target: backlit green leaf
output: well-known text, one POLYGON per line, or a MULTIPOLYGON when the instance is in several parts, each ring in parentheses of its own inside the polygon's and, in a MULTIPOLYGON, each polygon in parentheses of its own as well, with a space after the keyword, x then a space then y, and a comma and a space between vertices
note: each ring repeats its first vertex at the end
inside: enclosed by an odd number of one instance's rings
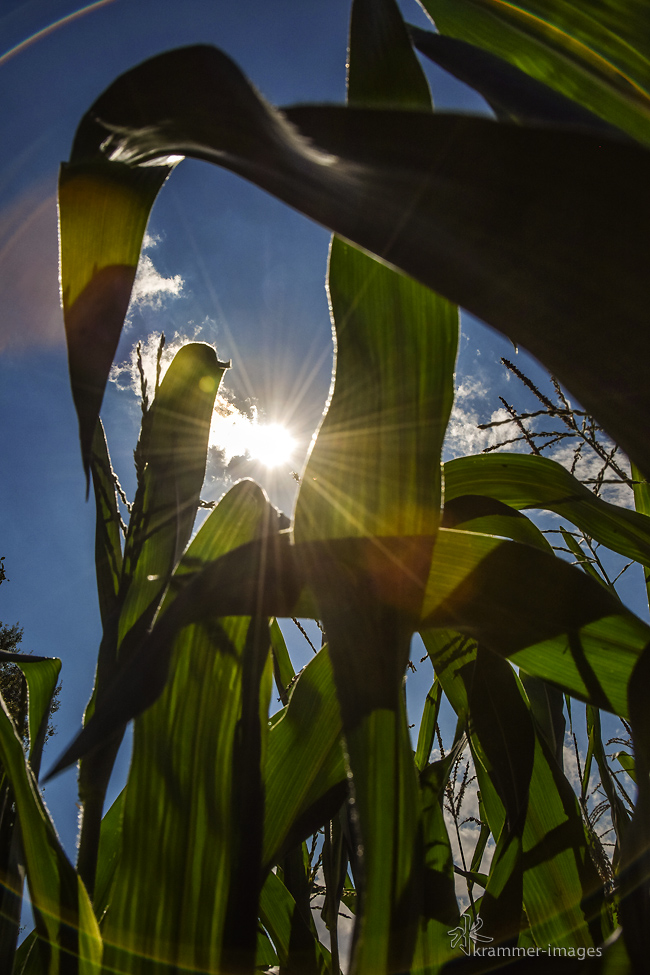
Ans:
POLYGON ((179 350, 162 381, 150 410, 144 421, 138 451, 142 469, 140 485, 134 503, 124 554, 123 603, 121 611, 119 636, 120 640, 146 611, 157 607, 158 601, 189 540, 195 518, 204 477, 210 425, 214 400, 227 364, 219 362, 213 348, 207 344, 190 343, 179 350))
POLYGON ((525 3, 503 3, 496 0, 423 0, 423 5, 433 18, 440 31, 484 47, 583 105, 593 112, 646 143, 650 142, 650 56, 648 8, 642 0, 622 0, 613 4, 579 5, 567 0, 529 0, 525 3))
POLYGON ((529 546, 453 529, 441 529, 438 533, 424 607, 423 623, 466 633, 499 655, 504 655, 527 672, 555 684, 575 695, 614 713, 627 715, 628 680, 643 648, 650 639, 650 628, 622 607, 619 601, 587 576, 561 560, 529 546))
POLYGON ((108 167, 95 157, 97 127, 90 121, 76 137, 70 163, 62 165, 59 182, 61 283, 72 391, 78 417, 82 457, 88 475, 92 442, 105 388, 129 302, 142 242, 150 210, 159 189, 171 170, 163 165, 134 172, 126 167, 108 167))
POLYGON ((458 458, 444 464, 445 496, 446 502, 464 494, 476 494, 497 499, 516 509, 545 509, 556 513, 610 549, 646 565, 650 563, 650 520, 645 513, 638 513, 598 498, 563 467, 548 457, 510 453, 493 453, 458 458))
MULTIPOLYGON (((126 791, 121 852, 105 927, 107 947, 104 964, 119 971, 140 973, 143 957, 157 960, 159 973, 185 966, 193 970, 218 970, 235 925, 226 923, 231 899, 238 883, 250 891, 250 878, 238 865, 239 833, 248 822, 245 803, 257 803, 255 795, 244 796, 239 761, 244 764, 241 741, 249 625, 249 619, 208 619, 180 631, 174 643, 170 678, 161 697, 136 723, 132 764, 126 791)), ((167 601, 173 605, 184 576, 196 572, 208 560, 264 531, 269 505, 260 488, 245 480, 234 487, 223 499, 200 530, 181 563, 167 601)), ((258 683, 256 708, 268 709, 271 671, 267 666, 261 697, 258 683)), ((255 914, 250 949, 254 954, 257 941, 255 914)), ((256 837, 246 828, 247 841, 254 850, 256 837)), ((256 912, 259 891, 252 890, 256 912)), ((256 874, 260 877, 259 853, 256 874)))
POLYGON ((0 697, 0 760, 11 784, 20 820, 25 868, 40 942, 36 947, 40 950, 41 970, 45 975, 58 975, 62 971, 87 975, 99 975, 101 959, 101 940, 88 895, 63 850, 43 802, 35 779, 26 761, 22 746, 3 702, 0 697))

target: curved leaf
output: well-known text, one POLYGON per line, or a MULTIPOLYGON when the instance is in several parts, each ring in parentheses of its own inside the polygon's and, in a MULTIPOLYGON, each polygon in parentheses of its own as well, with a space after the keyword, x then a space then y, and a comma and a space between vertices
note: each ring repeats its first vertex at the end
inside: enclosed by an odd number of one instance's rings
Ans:
POLYGON ((566 95, 608 121, 646 143, 650 142, 650 21, 645 0, 624 0, 611 4, 578 5, 568 0, 527 0, 526 4, 502 3, 496 0, 423 0, 423 5, 433 18, 439 30, 489 50, 566 95))
POLYGON ((650 520, 648 516, 599 499, 562 466, 549 458, 539 456, 511 453, 495 453, 458 458, 444 464, 445 497, 446 502, 465 494, 474 494, 497 499, 516 509, 543 509, 555 512, 608 548, 645 565, 650 565, 650 520))
POLYGON ((34 776, 38 778, 43 747, 45 742, 50 715, 50 710, 61 668, 61 659, 55 658, 36 661, 28 656, 22 655, 22 660, 16 660, 26 679, 28 691, 29 760, 34 776))
POLYGON ((21 742, 16 735, 13 723, 0 697, 0 761, 10 781, 20 820, 25 867, 39 940, 41 971, 47 975, 57 975, 63 970, 82 975, 100 975, 102 943, 90 901, 84 887, 62 849, 56 832, 42 800, 37 783, 26 761, 21 742))
POLYGON ((128 162, 136 181, 141 170, 136 164, 176 154, 194 155, 224 165, 459 304, 527 347, 558 377, 646 472, 650 471, 650 450, 645 433, 650 401, 644 370, 650 351, 648 330, 641 327, 650 301, 650 284, 645 263, 650 212, 646 151, 585 133, 505 125, 478 118, 346 107, 300 107, 279 115, 263 103, 234 64, 214 48, 196 47, 173 51, 150 60, 116 81, 81 123, 79 137, 100 161, 103 153, 123 171, 128 162), (613 357, 610 353, 612 321, 625 339, 613 357))
POLYGON ((621 606, 620 602, 582 572, 567 563, 533 547, 488 536, 441 528, 437 537, 426 594, 422 625, 453 629, 469 635, 494 652, 507 657, 524 670, 606 710, 625 716, 628 712, 628 682, 636 662, 650 638, 650 628, 621 606))
POLYGON ((59 180, 59 201, 61 284, 72 392, 78 416, 82 458, 88 476, 93 438, 106 384, 128 307, 142 242, 150 210, 158 191, 171 170, 164 166, 143 169, 136 173, 125 167, 105 166, 94 161, 96 145, 93 139, 85 140, 85 132, 98 133, 90 122, 77 136, 73 149, 73 162, 62 165, 59 180))
POLYGON ((622 131, 608 124, 580 105, 506 61, 477 46, 455 38, 409 26, 409 32, 417 49, 447 71, 482 95, 500 119, 512 119, 530 124, 548 123, 568 125, 595 130, 609 137, 625 137, 622 131))

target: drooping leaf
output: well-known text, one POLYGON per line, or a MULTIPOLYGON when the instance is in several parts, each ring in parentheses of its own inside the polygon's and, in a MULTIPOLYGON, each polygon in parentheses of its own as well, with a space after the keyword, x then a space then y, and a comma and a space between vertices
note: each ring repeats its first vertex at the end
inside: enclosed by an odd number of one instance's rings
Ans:
POLYGON ((623 607, 621 602, 576 568, 531 546, 451 529, 440 529, 434 551, 423 613, 423 624, 457 630, 470 636, 498 654, 505 655, 524 670, 606 710, 626 716, 628 679, 650 636, 650 628, 623 607))
POLYGON ((168 166, 161 165, 134 172, 127 167, 106 166, 97 159, 95 135, 100 134, 96 124, 89 122, 76 136, 70 163, 62 165, 59 181, 61 283, 71 384, 78 419, 83 463, 88 477, 93 438, 106 384, 129 303, 141 246, 150 210, 158 191, 171 170, 168 166))
POLYGON ((450 461, 444 465, 445 497, 447 501, 466 494, 476 494, 497 499, 518 510, 541 509, 552 511, 564 518, 605 546, 645 565, 650 562, 650 518, 644 513, 635 512, 621 506, 608 503, 598 498, 558 463, 546 457, 511 453, 494 453, 463 457, 450 461))
POLYGON ((642 365, 648 358, 647 330, 637 327, 644 319, 650 293, 644 260, 650 203, 645 150, 581 132, 511 126, 483 119, 416 112, 329 107, 304 107, 287 110, 284 117, 268 109, 225 55, 205 46, 162 54, 117 80, 94 106, 78 130, 87 150, 133 168, 134 182, 140 170, 136 164, 176 153, 207 158, 245 176, 291 205, 460 304, 534 353, 571 391, 646 472, 650 471, 650 451, 643 431, 650 406, 642 365), (626 338, 615 357, 609 355, 612 321, 626 338), (130 96, 137 83, 138 100, 130 96))
POLYGON ((47 975, 57 975, 63 970, 82 975, 99 975, 102 949, 99 931, 87 893, 64 852, 41 797, 38 786, 24 755, 22 746, 3 702, 0 697, 0 761, 10 781, 20 820, 25 867, 39 940, 35 947, 39 952, 41 971, 47 975))
POLYGON ((582 6, 567 0, 530 0, 526 3, 501 3, 496 0, 423 0, 424 7, 431 15, 440 31, 483 47, 566 95, 606 120, 646 143, 650 141, 650 54, 648 9, 642 0, 624 0, 620 3, 582 6))
POLYGON ((567 125, 595 130, 608 137, 625 137, 622 131, 606 123, 593 113, 499 57, 482 48, 453 37, 428 31, 409 25, 409 32, 417 49, 447 71, 482 95, 500 120, 510 119, 530 124, 546 123, 567 125))
POLYGON ((26 678, 28 690, 29 761, 34 775, 38 779, 42 753, 49 722, 51 706, 61 668, 61 660, 56 658, 37 660, 27 655, 21 655, 22 659, 15 660, 26 678))
POLYGON ((503 537, 533 546, 552 553, 552 547, 540 530, 532 521, 518 511, 495 499, 477 494, 467 494, 449 498, 446 495, 441 527, 503 537))
POLYGON ((624 770, 630 777, 636 783, 636 770, 634 757, 622 749, 613 756, 619 763, 624 770))

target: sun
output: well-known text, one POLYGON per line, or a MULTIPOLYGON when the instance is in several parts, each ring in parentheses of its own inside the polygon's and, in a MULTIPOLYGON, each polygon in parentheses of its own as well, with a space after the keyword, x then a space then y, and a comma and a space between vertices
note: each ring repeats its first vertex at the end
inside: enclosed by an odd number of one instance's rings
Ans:
POLYGON ((249 431, 248 451, 251 457, 267 467, 272 468, 289 462, 296 447, 296 441, 285 426, 279 423, 256 423, 249 431))

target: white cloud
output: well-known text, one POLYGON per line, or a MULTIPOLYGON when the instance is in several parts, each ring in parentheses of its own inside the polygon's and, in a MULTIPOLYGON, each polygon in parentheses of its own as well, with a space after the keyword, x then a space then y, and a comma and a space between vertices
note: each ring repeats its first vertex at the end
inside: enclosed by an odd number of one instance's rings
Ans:
MULTIPOLYGON (((176 298, 180 296, 184 283, 183 279, 180 274, 167 278, 160 274, 155 267, 151 258, 144 253, 140 258, 131 297, 131 306, 147 306, 155 308, 160 308, 166 298, 176 298)), ((153 238, 144 239, 148 246, 153 246, 153 238)))
POLYGON ((160 235, 153 235, 146 232, 143 239, 142 245, 142 249, 145 250, 151 249, 157 246, 161 242, 162 238, 160 235))
MULTIPOLYGON (((479 429, 479 423, 492 422, 507 419, 508 414, 502 407, 492 412, 487 421, 481 418, 479 412, 475 409, 466 409, 460 403, 456 402, 453 408, 448 427, 445 442, 445 456, 454 457, 479 453, 488 447, 492 447, 504 440, 510 439, 513 434, 509 432, 512 428, 508 425, 479 429)), ((508 444, 501 449, 507 450, 516 449, 517 445, 508 444)))

